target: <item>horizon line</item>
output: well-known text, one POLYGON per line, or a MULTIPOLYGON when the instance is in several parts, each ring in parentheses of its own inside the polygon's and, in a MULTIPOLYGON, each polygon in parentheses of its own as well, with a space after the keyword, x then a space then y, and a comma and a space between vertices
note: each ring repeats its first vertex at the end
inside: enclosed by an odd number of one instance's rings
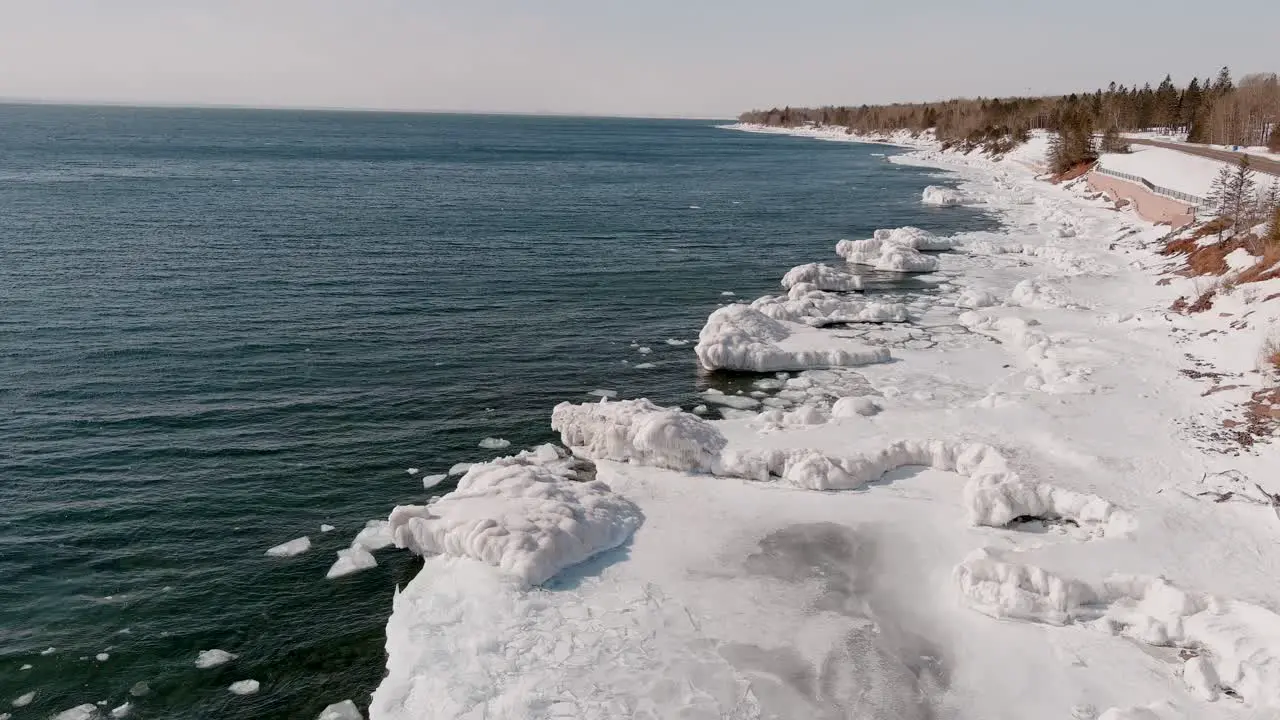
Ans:
POLYGON ((690 120, 718 121, 723 120, 737 120, 736 116, 661 114, 625 114, 538 110, 534 111, 516 110, 415 109, 361 107, 290 105, 261 105, 230 103, 147 102, 129 101, 50 99, 0 96, 0 106, 10 105, 152 109, 240 110, 408 114, 423 115, 461 115, 619 119, 690 120))

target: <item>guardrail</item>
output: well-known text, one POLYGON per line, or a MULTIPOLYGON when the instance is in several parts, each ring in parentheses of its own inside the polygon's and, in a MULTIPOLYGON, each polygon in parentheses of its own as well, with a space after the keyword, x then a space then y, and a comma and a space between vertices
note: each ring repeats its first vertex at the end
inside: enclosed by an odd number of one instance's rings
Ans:
POLYGON ((1161 195, 1187 204, 1198 209, 1204 209, 1208 204, 1205 198, 1187 193, 1155 185, 1142 177, 1107 169, 1100 164, 1095 165, 1094 171, 1141 185, 1154 194, 1161 195))

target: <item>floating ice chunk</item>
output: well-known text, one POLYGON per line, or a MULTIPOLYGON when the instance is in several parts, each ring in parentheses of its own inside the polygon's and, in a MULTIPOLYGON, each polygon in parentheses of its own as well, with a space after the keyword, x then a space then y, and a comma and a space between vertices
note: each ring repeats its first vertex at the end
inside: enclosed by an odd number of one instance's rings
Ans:
POLYGON ((806 283, 821 291, 836 291, 840 292, 859 291, 863 289, 863 282, 861 277, 820 263, 811 263, 793 268, 785 274, 781 281, 782 287, 789 289, 800 283, 806 283))
POLYGON ((328 524, 320 524, 320 530, 322 533, 326 533, 334 531, 336 529, 335 526, 328 524))
POLYGON ((678 339, 669 338, 665 340, 666 344, 670 346, 683 346, 687 345, 690 341, 678 339))
POLYGON ((414 475, 418 473, 420 469, 416 468, 407 468, 406 470, 407 474, 414 475))
POLYGON ((264 552, 266 556, 275 557, 289 557, 298 555, 310 549, 311 543, 309 537, 305 536, 281 544, 271 548, 264 552))
POLYGON ((352 700, 348 699, 338 703, 332 704, 324 708, 316 720, 364 720, 363 716, 352 700))
POLYGON ((431 489, 448 478, 448 474, 436 474, 430 475, 423 476, 422 480, 424 489, 431 489))
POLYGON ((836 246, 836 253, 851 263, 873 267, 878 270, 894 272, 933 272, 939 270, 939 261, 934 257, 925 255, 913 248, 882 240, 867 239, 865 240, 840 240, 836 246))
POLYGON ((377 566, 377 561, 367 548, 359 544, 354 544, 349 548, 337 551, 338 558, 326 573, 326 579, 334 579, 377 566))
POLYGON ((6 712, 0 712, 0 720, 11 720, 11 714, 6 712))
POLYGON ((63 711, 55 715, 51 720, 93 720, 99 716, 97 707, 92 704, 86 703, 63 711))
POLYGON ((732 291, 721 291, 721 296, 729 297, 737 295, 736 294, 736 293, 732 291))
POLYGON ((726 395, 722 393, 714 393, 704 392, 703 396, 709 403, 722 405, 742 410, 747 410, 756 408, 760 406, 760 401, 751 397, 739 395, 726 395))
POLYGON ((693 412, 697 414, 706 414, 709 410, 708 406, 700 404, 693 408, 693 412))
POLYGON ((831 414, 833 418, 849 418, 861 416, 871 416, 877 414, 881 409, 880 405, 873 399, 865 396, 841 397, 832 405, 831 414))
POLYGON ((656 367, 655 363, 648 362, 636 364, 633 368, 638 370, 649 369, 656 367))
POLYGON ((652 349, 648 347, 638 347, 637 350, 638 354, 647 355, 651 353, 652 349))
POLYGON ((501 449, 509 447, 512 444, 507 440, 500 438, 486 437, 478 443, 479 447, 485 449, 501 449))
MULTIPOLYGON (((474 559, 497 567, 529 585, 541 584, 563 569, 624 543, 642 522, 640 509, 599 481, 580 481, 574 468, 551 448, 549 452, 527 452, 478 465, 462 478, 457 489, 430 506, 398 506, 391 513, 390 526, 397 545, 419 554, 443 554, 474 559)), ((563 403, 555 410, 574 406, 563 403)))
POLYGON ((893 229, 878 229, 873 234, 873 239, 923 251, 940 251, 953 249, 958 245, 957 241, 951 238, 938 237, 920 228, 911 226, 904 226, 893 229))
POLYGON ((13 707, 20 708, 29 705, 34 699, 36 695, 36 691, 32 691, 15 698, 11 703, 13 707))
POLYGON ((27 671, 32 669, 34 667, 30 664, 24 664, 20 667, 20 671, 27 671))
POLYGON ((39 653, 42 656, 47 656, 52 654, 57 651, 55 647, 49 647, 39 653))
POLYGON ((149 694, 151 690, 148 683, 144 681, 140 681, 132 686, 129 691, 130 695, 134 697, 143 697, 149 694))
MULTIPOLYGON (((222 665, 237 658, 237 655, 220 649, 200 650, 194 664, 199 669, 208 669, 222 665)), ((144 688, 145 692, 135 696, 145 695, 149 688, 144 688)), ((135 685, 133 689, 138 689, 139 685, 135 685)), ((138 684, 145 686, 145 683, 138 684)))
POLYGON ((95 660, 99 662, 104 662, 109 660, 110 655, 104 652, 96 655, 95 660))
POLYGON ((603 389, 598 389, 587 392, 588 395, 604 398, 612 398, 617 397, 617 392, 613 390, 603 389))
POLYGON ((475 463, 467 463, 458 463, 450 467, 447 473, 448 476, 462 475, 468 471, 475 463))
POLYGON ((230 685, 227 689, 232 693, 238 695, 248 695, 257 693, 260 687, 259 681, 249 679, 235 682, 230 685))
POLYGON ((130 715, 132 710, 132 706, 130 702, 126 702, 121 705, 111 710, 111 716, 114 718, 124 718, 130 715))
POLYGON ((352 541, 351 547, 360 546, 370 551, 378 550, 390 546, 394 543, 389 522, 385 520, 368 520, 365 528, 360 531, 352 541))
POLYGON ((927 205, 940 206, 957 206, 962 204, 963 198, 959 192, 950 188, 935 186, 932 185, 925 188, 922 193, 922 203, 927 205))
POLYGON ((731 305, 713 311, 701 332, 695 351, 701 365, 708 370, 718 369, 765 372, 826 367, 853 366, 889 361, 889 351, 882 347, 871 348, 841 340, 819 330, 794 323, 776 320, 753 308, 743 305, 731 305))
MULTIPOLYGON (((642 465, 689 471, 707 471, 712 467, 715 458, 726 444, 726 440, 714 426, 694 415, 662 408, 645 399, 637 399, 604 404, 581 404, 561 403, 553 409, 551 427, 561 433, 562 442, 577 454, 588 458, 627 461, 642 465)), ((710 401, 730 396, 705 395, 710 401)), ((738 398, 757 404, 752 398, 738 398)))

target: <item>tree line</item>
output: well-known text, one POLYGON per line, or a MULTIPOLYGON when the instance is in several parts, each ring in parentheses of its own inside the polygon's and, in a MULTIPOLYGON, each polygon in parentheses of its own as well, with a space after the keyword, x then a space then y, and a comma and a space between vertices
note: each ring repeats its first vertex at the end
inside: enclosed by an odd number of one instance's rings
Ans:
POLYGON ((1089 138, 1097 131, 1118 139, 1119 133, 1161 128, 1187 133, 1190 142, 1251 146, 1265 145, 1280 153, 1280 80, 1275 73, 1249 74, 1235 82, 1226 66, 1213 77, 1193 78, 1181 88, 1168 75, 1156 86, 1128 87, 1114 83, 1095 91, 1058 96, 958 99, 938 102, 808 108, 778 108, 748 111, 738 118, 743 122, 783 127, 813 124, 844 127, 855 134, 902 131, 921 132, 932 127, 945 146, 958 146, 967 151, 979 148, 997 155, 1026 140, 1033 128, 1056 131, 1065 142, 1070 134, 1078 141, 1087 129, 1089 138))

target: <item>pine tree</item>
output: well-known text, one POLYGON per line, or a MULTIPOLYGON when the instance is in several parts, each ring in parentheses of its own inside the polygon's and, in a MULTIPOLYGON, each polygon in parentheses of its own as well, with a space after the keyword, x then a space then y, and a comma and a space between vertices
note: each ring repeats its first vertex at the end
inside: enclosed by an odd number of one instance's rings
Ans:
POLYGON ((1229 189, 1235 174, 1229 166, 1224 165, 1220 170, 1211 185, 1210 191, 1205 200, 1206 209, 1216 217, 1227 219, 1230 205, 1229 198, 1229 189))
POLYGON ((1242 155, 1236 170, 1228 187, 1229 210, 1233 228, 1239 231, 1241 227, 1252 221, 1257 200, 1256 195, 1256 183, 1254 179, 1255 173, 1251 168, 1248 155, 1242 155))
POLYGON ((1212 86, 1212 92, 1216 95, 1220 96, 1229 93, 1234 87, 1228 66, 1223 66, 1219 72, 1212 86))
POLYGON ((1100 149, 1102 153, 1125 153, 1129 151, 1128 145, 1124 142, 1119 133, 1114 125, 1107 128, 1102 137, 1100 149))

